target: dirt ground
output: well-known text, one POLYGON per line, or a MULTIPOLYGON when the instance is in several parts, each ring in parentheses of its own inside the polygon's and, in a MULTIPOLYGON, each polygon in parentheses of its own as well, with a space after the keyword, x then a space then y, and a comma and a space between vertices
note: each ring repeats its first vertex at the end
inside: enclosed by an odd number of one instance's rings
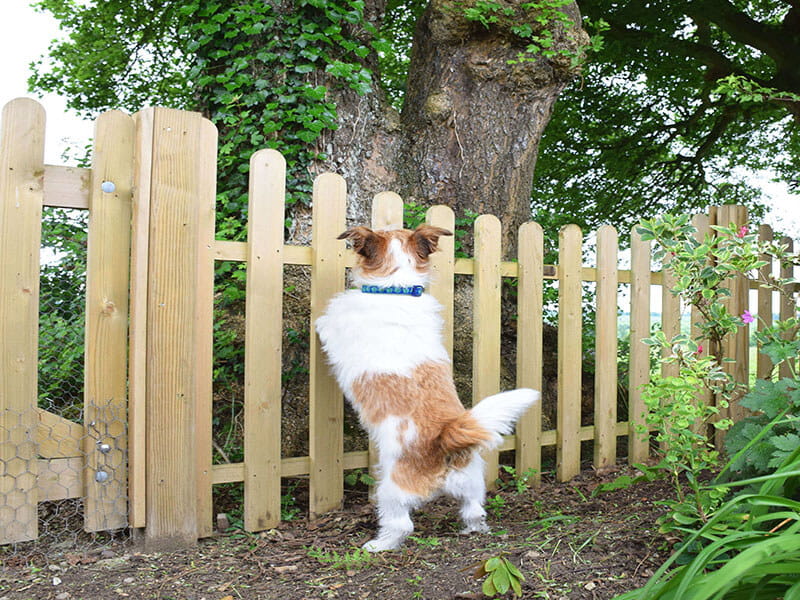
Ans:
POLYGON ((502 554, 524 573, 523 598, 572 599, 605 599, 642 585, 668 554, 668 543, 657 531, 655 520, 662 510, 654 502, 670 494, 663 481, 591 496, 597 484, 613 479, 616 474, 600 474, 589 471, 567 485, 545 480, 539 490, 518 491, 511 481, 488 500, 492 534, 459 536, 456 505, 444 499, 427 505, 414 516, 416 531, 401 550, 372 556, 354 550, 370 538, 377 525, 364 488, 348 491, 344 509, 311 523, 299 518, 281 525, 278 529, 252 536, 234 528, 209 539, 201 540, 195 548, 167 554, 145 554, 130 540, 87 550, 51 548, 32 554, 6 554, 0 576, 0 600, 56 599, 115 600, 122 598, 203 600, 273 599, 278 600, 324 599, 481 599, 481 581, 472 577, 477 563, 502 554))

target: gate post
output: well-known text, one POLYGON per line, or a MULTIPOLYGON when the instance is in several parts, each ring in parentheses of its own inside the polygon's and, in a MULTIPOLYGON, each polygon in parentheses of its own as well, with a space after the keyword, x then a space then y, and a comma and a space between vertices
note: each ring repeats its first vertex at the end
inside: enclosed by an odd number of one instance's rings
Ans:
POLYGON ((38 474, 36 429, 37 425, 38 370, 39 272, 44 164, 43 160, 45 115, 42 107, 35 101, 21 98, 12 101, 3 108, 0 141, 0 544, 30 540, 38 537, 37 490, 36 483, 38 474))
MULTIPOLYGON (((132 319, 131 378, 137 388, 131 397, 136 432, 131 433, 131 458, 145 463, 145 544, 148 550, 166 550, 195 544, 198 537, 210 533, 211 499, 211 379, 213 292, 213 254, 217 132, 213 124, 198 113, 158 108, 137 116, 137 140, 152 140, 152 144, 137 144, 136 207, 132 268, 133 310, 132 319), (139 405, 144 397, 144 411, 139 405)), ((141 507, 141 490, 133 490, 140 495, 131 499, 141 507)))

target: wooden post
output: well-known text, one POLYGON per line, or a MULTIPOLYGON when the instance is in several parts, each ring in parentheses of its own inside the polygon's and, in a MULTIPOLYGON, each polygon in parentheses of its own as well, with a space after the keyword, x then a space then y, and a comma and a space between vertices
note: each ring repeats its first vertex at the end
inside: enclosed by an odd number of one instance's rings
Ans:
POLYGON ((618 234, 612 226, 601 226, 597 233, 597 291, 595 369, 595 406, 594 467, 599 468, 613 466, 616 461, 617 386, 617 331, 618 245, 618 234))
POLYGON ((37 447, 35 437, 37 421, 38 371, 39 257, 41 237, 42 190, 45 114, 41 105, 30 99, 15 99, 3 107, 0 135, 0 279, 0 543, 4 544, 36 539, 38 534, 37 447))
MULTIPOLYGON (((757 291, 757 312, 759 319, 757 325, 759 331, 771 326, 773 318, 773 292, 771 288, 760 286, 757 291)), ((774 365, 768 355, 759 351, 757 357, 757 379, 771 379, 774 365)), ((773 270, 772 257, 768 255, 761 255, 760 259, 768 263, 759 269, 762 278, 769 281, 773 276, 773 270)), ((773 231, 769 225, 763 224, 759 228, 759 240, 763 242, 769 242, 773 240, 773 231)))
MULTIPOLYGON (((783 321, 798 315, 798 307, 788 295, 781 295, 779 309, 779 319, 783 321)), ((778 373, 780 378, 787 378, 792 376, 792 372, 789 361, 783 363, 779 366, 778 373)), ((780 277, 783 279, 788 279, 796 276, 792 265, 788 264, 780 268, 780 277)), ((793 252, 794 246, 794 241, 789 237, 782 237, 781 244, 785 245, 789 253, 793 252)), ((796 370, 798 361, 795 359, 790 360, 796 370)), ((785 337, 789 339, 793 332, 786 332, 785 337)))
MULTIPOLYGON (((403 202, 401 197, 393 192, 380 192, 374 196, 372 205, 371 226, 373 230, 388 229, 401 229, 403 225, 403 202)), ((377 469, 379 458, 377 445, 370 439, 368 443, 369 465, 368 469, 372 478, 376 480, 379 475, 377 469)), ((370 491, 370 500, 374 501, 374 486, 370 491)))
POLYGON ((155 108, 149 108, 135 114, 134 173, 135 185, 133 189, 132 204, 129 308, 130 314, 129 338, 128 395, 128 469, 129 525, 133 528, 143 528, 146 523, 146 459, 147 350, 147 331, 150 201, 152 182, 152 170, 155 108))
MULTIPOLYGON (((518 242, 518 257, 519 273, 518 280, 517 361, 516 370, 518 387, 525 387, 542 391, 543 295, 543 232, 539 223, 529 222, 520 226, 518 242)), ((537 487, 541 482, 541 466, 542 402, 540 401, 522 416, 516 426, 516 472, 520 476, 530 469, 535 471, 532 481, 537 487)))
POLYGON ((198 481, 205 475, 197 470, 201 460, 208 464, 209 480, 211 448, 197 442, 204 435, 198 431, 208 420, 207 414, 210 410, 210 359, 212 298, 209 293, 207 270, 213 266, 212 259, 216 161, 216 128, 199 114, 158 108, 153 115, 152 167, 150 171, 149 230, 146 381, 147 491, 145 543, 149 551, 176 548, 194 544, 206 526, 197 523, 206 494, 198 488, 198 481))
POLYGON ((371 228, 376 230, 381 229, 401 229, 403 226, 403 202, 401 197, 397 194, 393 192, 380 192, 374 196, 372 205, 371 220, 371 228))
POLYGON ((650 337, 651 267, 651 242, 642 240, 635 228, 631 233, 631 269, 630 352, 629 375, 629 408, 628 459, 630 464, 643 463, 649 457, 649 435, 637 432, 636 425, 645 426, 647 409, 642 398, 642 387, 649 381, 650 369, 650 357, 649 346, 642 343, 643 339, 650 337))
POLYGON ((578 225, 566 225, 559 233, 558 294, 559 300, 558 337, 558 402, 557 425, 557 477, 559 481, 567 481, 579 474, 581 448, 580 435, 581 418, 582 324, 582 287, 581 283, 582 253, 582 233, 578 225))
POLYGON ((344 289, 344 260, 345 242, 335 239, 345 229, 346 185, 343 177, 325 172, 314 181, 312 224, 311 308, 310 381, 309 418, 310 490, 309 511, 312 519, 339 507, 343 498, 343 396, 329 370, 317 335, 313 330, 315 321, 324 311, 330 298, 344 289))
MULTIPOLYGON (((668 256, 663 262, 661 272, 662 278, 661 295, 662 293, 661 327, 668 341, 681 333, 681 304, 680 297, 672 293, 672 289, 676 286, 677 280, 669 266, 668 256)), ((673 363, 661 363, 661 376, 666 377, 677 377, 679 373, 679 364, 673 363)), ((662 358, 666 358, 672 354, 671 348, 663 348, 662 353, 662 358)))
MULTIPOLYGON (((501 252, 501 223, 495 215, 480 215, 474 223, 474 233, 475 261, 473 303, 473 405, 490 396, 499 392, 500 384, 501 312, 501 286, 502 280, 500 272, 501 252)), ((486 464, 485 476, 487 485, 493 487, 498 475, 499 454, 497 450, 485 454, 486 464)))
POLYGON ((246 307, 244 441, 245 464, 244 497, 244 523, 246 531, 259 531, 277 526, 280 522, 281 414, 283 307, 283 262, 282 258, 285 211, 285 160, 278 151, 267 149, 253 154, 250 163, 248 226, 248 249, 246 307))
POLYGON ((121 528, 128 524, 127 464, 127 374, 128 308, 131 211, 133 176, 134 120, 118 110, 103 113, 96 121, 89 196, 90 204, 87 250, 84 398, 84 424, 85 430, 83 451, 86 461, 84 472, 84 526, 87 532, 121 528))
POLYGON ((428 291, 442 304, 443 331, 443 342, 452 360, 453 348, 454 281, 454 268, 455 216, 451 208, 441 205, 430 207, 426 213, 426 223, 453 232, 454 236, 447 236, 439 238, 438 251, 430 256, 431 278, 428 291))
MULTIPOLYGON (((703 348, 702 354, 707 356, 710 349, 710 344, 708 340, 702 338, 697 323, 701 321, 703 317, 697 309, 693 306, 691 310, 691 327, 690 334, 693 340, 697 341, 703 348)), ((694 237, 698 242, 702 243, 712 232, 709 225, 709 216, 706 214, 699 214, 693 216, 692 224, 697 230, 694 237)), ((713 393, 708 389, 704 387, 697 391, 696 402, 709 406, 713 405, 713 393)), ((698 422, 693 424, 693 430, 699 433, 704 429, 703 422, 698 422)))
MULTIPOLYGON (((745 325, 734 334, 727 337, 722 343, 722 356, 735 361, 722 363, 724 370, 732 375, 735 381, 740 384, 747 385, 749 376, 749 326, 745 325)), ((724 284, 730 291, 730 296, 724 301, 727 309, 731 315, 740 316, 749 305, 749 292, 747 280, 744 276, 735 276, 724 284)), ((716 217, 715 224, 721 226, 739 228, 747 223, 747 212, 745 207, 732 205, 716 206, 716 217)), ((735 421, 741 419, 744 415, 744 410, 738 406, 738 398, 733 398, 727 408, 720 407, 719 418, 729 418, 735 421)), ((715 435, 717 448, 722 447, 725 432, 721 430, 716 430, 715 435)))

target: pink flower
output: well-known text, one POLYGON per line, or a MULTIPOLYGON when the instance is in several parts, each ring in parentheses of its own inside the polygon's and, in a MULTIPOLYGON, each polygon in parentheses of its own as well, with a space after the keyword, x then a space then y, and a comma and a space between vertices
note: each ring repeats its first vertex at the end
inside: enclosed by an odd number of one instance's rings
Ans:
POLYGON ((698 345, 698 347, 696 353, 697 354, 699 355, 702 354, 703 350, 703 346, 702 345, 698 345))
POLYGON ((748 226, 744 225, 739 228, 737 235, 740 238, 744 238, 747 234, 749 231, 748 226))
POLYGON ((741 316, 743 322, 748 324, 753 322, 755 320, 753 315, 747 310, 745 310, 743 314, 741 316))

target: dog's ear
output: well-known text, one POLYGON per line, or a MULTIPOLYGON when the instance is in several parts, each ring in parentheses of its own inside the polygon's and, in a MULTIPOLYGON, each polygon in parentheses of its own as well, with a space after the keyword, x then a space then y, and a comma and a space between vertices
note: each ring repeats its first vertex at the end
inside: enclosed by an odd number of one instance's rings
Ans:
POLYGON ((422 224, 415 229, 410 239, 412 245, 420 258, 425 259, 438 249, 438 241, 441 236, 451 236, 454 234, 448 230, 426 224, 422 224))
POLYGON ((362 226, 359 226, 348 229, 337 237, 338 240, 348 239, 352 242, 353 248, 356 253, 368 259, 373 258, 377 249, 378 236, 369 228, 362 226))

